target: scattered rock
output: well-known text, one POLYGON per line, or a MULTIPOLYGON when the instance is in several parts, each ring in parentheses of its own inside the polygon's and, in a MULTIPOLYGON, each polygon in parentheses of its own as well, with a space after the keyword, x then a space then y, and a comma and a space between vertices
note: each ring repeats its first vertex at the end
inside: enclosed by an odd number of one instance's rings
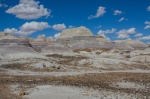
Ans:
POLYGON ((21 90, 19 93, 19 96, 23 96, 26 95, 25 91, 21 90))

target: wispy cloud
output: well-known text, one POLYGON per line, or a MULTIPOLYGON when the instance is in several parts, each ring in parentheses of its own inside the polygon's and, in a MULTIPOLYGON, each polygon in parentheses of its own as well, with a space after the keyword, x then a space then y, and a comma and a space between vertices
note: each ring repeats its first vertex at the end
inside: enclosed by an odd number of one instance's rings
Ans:
POLYGON ((111 30, 99 30, 98 32, 99 36, 101 34, 106 34, 115 33, 116 29, 112 28, 111 30))
POLYGON ((137 39, 139 40, 150 40, 150 35, 146 36, 143 37, 137 39))
POLYGON ((149 29, 150 27, 150 22, 149 21, 145 21, 146 26, 145 27, 144 29, 149 29))
POLYGON ((134 37, 140 37, 144 34, 141 33, 137 33, 139 34, 135 34, 134 37))
POLYGON ((5 8, 9 6, 5 4, 2 4, 0 1, 0 7, 4 7, 5 8))
POLYGON ((147 11, 150 11, 150 6, 148 6, 147 9, 147 11))
POLYGON ((122 11, 118 10, 115 10, 114 13, 114 15, 118 15, 122 14, 122 11))
POLYGON ((94 27, 96 28, 101 28, 103 26, 100 25, 98 26, 94 27))
POLYGON ((125 20, 125 18, 123 17, 121 18, 117 21, 121 22, 125 20))
POLYGON ((96 15, 92 16, 94 15, 91 15, 87 18, 90 19, 98 18, 106 13, 106 8, 101 6, 97 9, 97 11, 96 15))
POLYGON ((74 28, 75 26, 70 25, 69 28, 74 28))

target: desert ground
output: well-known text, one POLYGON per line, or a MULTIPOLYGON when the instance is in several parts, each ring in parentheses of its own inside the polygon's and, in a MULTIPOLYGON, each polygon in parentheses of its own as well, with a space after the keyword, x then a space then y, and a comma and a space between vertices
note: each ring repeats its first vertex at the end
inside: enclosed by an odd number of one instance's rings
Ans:
POLYGON ((47 57, 47 59, 38 59, 22 60, 6 61, 1 62, 0 71, 0 90, 2 94, 0 95, 2 99, 60 99, 150 99, 150 67, 149 63, 146 64, 133 62, 132 64, 127 63, 130 61, 125 61, 107 58, 103 58, 103 61, 98 58, 78 56, 70 56, 52 55, 47 57), (51 65, 51 66, 47 67, 50 61, 51 65), (52 59, 54 63, 51 63, 52 59), (107 63, 111 61, 111 63, 107 63))
POLYGON ((59 40, 53 41, 49 40, 43 37, 39 37, 36 39, 16 37, 3 32, 0 37, 0 95, 0 99, 150 99, 150 46, 141 42, 137 41, 129 40, 112 42, 108 41, 101 37, 94 37, 88 29, 82 27, 72 30, 70 32, 66 32, 70 30, 64 30, 60 36, 59 40), (72 35, 67 33, 76 33, 77 30, 78 35, 72 35), (85 32, 88 35, 80 35, 85 32))

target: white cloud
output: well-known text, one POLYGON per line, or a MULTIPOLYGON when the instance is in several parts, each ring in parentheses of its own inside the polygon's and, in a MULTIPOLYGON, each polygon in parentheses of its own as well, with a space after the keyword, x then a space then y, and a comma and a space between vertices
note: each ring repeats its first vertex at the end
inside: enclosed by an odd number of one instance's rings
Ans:
POLYGON ((117 21, 121 22, 126 19, 123 17, 117 21))
POLYGON ((0 7, 2 7, 3 6, 0 2, 0 7))
POLYGON ((145 24, 150 25, 150 22, 149 21, 145 21, 145 24))
POLYGON ((39 5, 39 2, 34 0, 20 0, 19 4, 14 6, 15 7, 12 7, 7 10, 6 9, 6 13, 12 14, 21 19, 25 19, 28 20, 33 19, 37 19, 41 17, 46 16, 46 17, 50 16, 50 12, 51 13, 49 9, 45 8, 44 7, 43 5, 39 5))
POLYGON ((8 7, 8 5, 0 3, 0 7, 8 7))
POLYGON ((114 15, 118 15, 122 14, 122 11, 116 10, 114 11, 114 15))
POLYGON ((86 28, 86 26, 79 26, 82 28, 86 28))
POLYGON ((18 32, 18 30, 14 28, 10 29, 11 28, 7 28, 3 31, 6 33, 8 33, 13 34, 18 32))
POLYGON ((66 27, 64 23, 62 24, 56 24, 52 26, 52 28, 58 31, 62 31, 62 30, 66 29, 66 27))
POLYGON ((21 26, 19 30, 18 30, 14 28, 9 29, 11 28, 8 28, 3 31, 6 33, 10 33, 16 35, 29 35, 37 31, 44 30, 42 29, 50 28, 50 27, 47 22, 36 22, 34 21, 29 23, 27 22, 21 26))
POLYGON ((147 25, 147 27, 146 25, 144 29, 149 29, 150 27, 150 25, 147 25))
POLYGON ((120 34, 116 37, 120 39, 121 38, 127 38, 131 37, 127 34, 120 34))
POLYGON ((143 37, 137 39, 139 40, 150 40, 150 35, 146 36, 143 37))
POLYGON ((75 26, 70 25, 69 28, 74 28, 75 26))
POLYGON ((117 33, 120 34, 135 34, 136 32, 136 28, 129 28, 128 30, 124 29, 121 30, 117 33))
POLYGON ((44 34, 40 35, 43 37, 46 37, 46 35, 44 34))
POLYGON ((46 35, 44 34, 39 34, 38 37, 46 37, 46 35))
POLYGON ((130 36, 130 34, 135 34, 136 32, 136 28, 130 28, 128 29, 129 30, 123 29, 116 33, 118 34, 117 38, 129 38, 130 36))
POLYGON ((98 35, 102 35, 101 36, 105 34, 114 33, 115 33, 116 29, 112 28, 111 30, 100 30, 98 31, 98 35))
POLYGON ((101 36, 110 41, 110 38, 103 33, 104 32, 99 31, 98 34, 100 36, 101 36))
POLYGON ((53 40, 55 39, 51 36, 50 36, 46 38, 53 40))
POLYGON ((60 35, 62 33, 58 33, 54 35, 54 38, 57 39, 60 35))
POLYGON ((105 39, 106 35, 104 34, 100 33, 99 36, 103 36, 105 39))
POLYGON ((136 28, 131 28, 126 31, 128 35, 129 34, 135 34, 136 32, 136 28))
POLYGON ((20 30, 24 32, 31 32, 34 31, 32 32, 42 30, 46 28, 49 28, 50 27, 47 22, 36 22, 34 21, 29 23, 27 22, 20 27, 20 30))
POLYGON ((146 26, 145 27, 144 29, 149 29, 150 27, 150 22, 149 21, 145 21, 146 26))
POLYGON ((110 38, 106 36, 106 34, 113 33, 115 33, 116 29, 112 28, 111 30, 100 30, 98 31, 98 35, 102 36, 107 39, 110 40, 110 38))
POLYGON ((147 11, 150 11, 150 6, 148 6, 147 9, 147 11))
POLYGON ((141 33, 137 33, 139 34, 135 34, 134 37, 140 37, 144 34, 141 33))
POLYGON ((94 15, 91 15, 87 18, 90 19, 98 18, 106 13, 106 9, 105 11, 106 8, 101 6, 97 9, 97 11, 96 15, 92 16, 94 15))

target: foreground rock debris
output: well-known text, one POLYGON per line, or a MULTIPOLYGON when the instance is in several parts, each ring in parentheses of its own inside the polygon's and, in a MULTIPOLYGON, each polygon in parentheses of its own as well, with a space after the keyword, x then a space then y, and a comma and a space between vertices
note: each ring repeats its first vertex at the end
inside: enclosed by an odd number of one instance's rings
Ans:
POLYGON ((35 39, 31 38, 15 36, 7 33, 0 33, 0 97, 3 99, 38 99, 40 96, 43 99, 48 99, 49 96, 53 99, 111 99, 150 99, 150 48, 149 43, 145 44, 140 41, 135 41, 130 39, 124 40, 120 40, 112 42, 108 40, 101 36, 94 36, 90 30, 84 27, 79 27, 77 28, 73 28, 62 31, 59 37, 55 40, 41 36, 35 39))

